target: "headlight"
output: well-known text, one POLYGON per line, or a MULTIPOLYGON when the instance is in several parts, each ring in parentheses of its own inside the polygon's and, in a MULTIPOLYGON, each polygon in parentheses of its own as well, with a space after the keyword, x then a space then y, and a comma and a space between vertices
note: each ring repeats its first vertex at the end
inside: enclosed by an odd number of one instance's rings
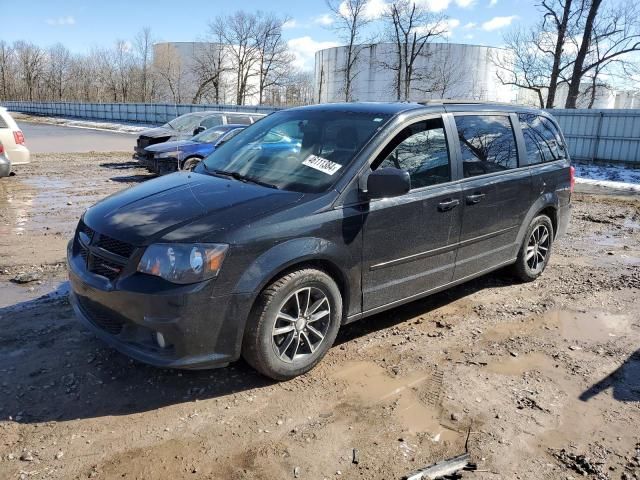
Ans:
POLYGON ((228 246, 224 244, 153 244, 147 247, 137 267, 137 271, 143 273, 160 277, 173 283, 184 284, 194 283, 216 277, 222 265, 228 246))
POLYGON ((155 158, 160 159, 175 158, 179 155, 179 151, 172 151, 168 152, 162 152, 155 155, 155 158))

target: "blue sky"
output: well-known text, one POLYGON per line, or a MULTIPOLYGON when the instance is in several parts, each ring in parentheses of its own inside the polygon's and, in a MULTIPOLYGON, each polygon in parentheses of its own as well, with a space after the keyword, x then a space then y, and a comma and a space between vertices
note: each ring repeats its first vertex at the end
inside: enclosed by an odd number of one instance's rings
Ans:
MULTIPOLYGON (((297 56, 297 66, 308 69, 313 67, 314 50, 340 44, 335 32, 330 28, 328 11, 324 0, 246 0, 239 2, 212 0, 187 0, 180 2, 173 0, 104 0, 100 1, 90 0, 32 0, 17 8, 2 8, 2 29, 0 39, 7 41, 27 40, 46 47, 59 41, 75 52, 87 52, 93 47, 108 47, 118 39, 131 40, 140 29, 146 26, 151 27, 154 38, 158 41, 200 41, 206 36, 208 21, 219 14, 230 13, 238 9, 249 11, 260 9, 290 16, 291 20, 287 25, 284 34, 297 56)), ((470 43, 497 46, 501 44, 503 32, 515 25, 532 23, 539 17, 534 0, 415 0, 448 16, 451 33, 449 41, 455 43, 470 43)), ((375 17, 385 0, 370 0, 371 15, 375 17)))

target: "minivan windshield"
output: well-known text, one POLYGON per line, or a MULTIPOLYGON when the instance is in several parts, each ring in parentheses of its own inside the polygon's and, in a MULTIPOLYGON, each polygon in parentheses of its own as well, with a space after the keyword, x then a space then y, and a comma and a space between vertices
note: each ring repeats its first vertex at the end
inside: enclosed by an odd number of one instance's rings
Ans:
POLYGON ((194 113, 190 113, 178 117, 170 121, 164 125, 179 131, 192 131, 199 125, 202 118, 201 114, 194 113))
POLYGON ((238 179, 260 183, 280 189, 303 192, 323 192, 339 178, 356 155, 369 140, 389 119, 391 115, 360 112, 307 110, 302 109, 274 113, 244 130, 216 150, 204 160, 196 172, 231 176, 238 179))

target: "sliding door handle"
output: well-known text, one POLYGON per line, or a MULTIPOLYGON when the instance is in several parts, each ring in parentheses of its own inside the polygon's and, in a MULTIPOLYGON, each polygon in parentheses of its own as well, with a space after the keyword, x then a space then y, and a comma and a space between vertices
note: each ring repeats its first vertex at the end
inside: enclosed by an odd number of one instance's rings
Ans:
POLYGON ((448 199, 450 200, 445 200, 439 203, 438 206, 438 210, 442 212, 451 210, 459 205, 459 203, 460 203, 458 199, 448 199))
POLYGON ((467 204, 471 205, 472 204, 476 204, 480 202, 485 196, 485 194, 483 193, 478 193, 472 195, 466 196, 466 200, 467 204))

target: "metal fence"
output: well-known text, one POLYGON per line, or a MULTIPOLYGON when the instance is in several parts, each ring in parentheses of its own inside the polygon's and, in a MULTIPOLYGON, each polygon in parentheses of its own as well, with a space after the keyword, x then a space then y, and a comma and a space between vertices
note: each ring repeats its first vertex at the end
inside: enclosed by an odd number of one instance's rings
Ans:
MULTIPOLYGON (((579 161, 623 162, 640 166, 640 110, 621 109, 599 110, 575 109, 555 109, 548 111, 556 117, 565 135, 572 158, 579 161)), ((127 104, 59 102, 32 102, 8 101, 3 103, 9 110, 37 115, 56 116, 109 121, 160 124, 186 113, 205 110, 268 113, 279 110, 275 107, 202 104, 149 104, 131 103, 127 104)))
POLYGON ((605 110, 569 109, 554 109, 549 111, 557 120, 564 133, 572 159, 580 161, 611 162, 619 162, 633 164, 640 167, 640 109, 609 109, 605 110))
POLYGON ((196 111, 216 111, 262 113, 268 114, 279 109, 275 107, 204 104, 155 104, 133 103, 89 103, 67 102, 40 102, 6 101, 1 104, 11 111, 31 114, 58 117, 65 117, 118 122, 129 122, 149 124, 162 124, 180 115, 196 111))

